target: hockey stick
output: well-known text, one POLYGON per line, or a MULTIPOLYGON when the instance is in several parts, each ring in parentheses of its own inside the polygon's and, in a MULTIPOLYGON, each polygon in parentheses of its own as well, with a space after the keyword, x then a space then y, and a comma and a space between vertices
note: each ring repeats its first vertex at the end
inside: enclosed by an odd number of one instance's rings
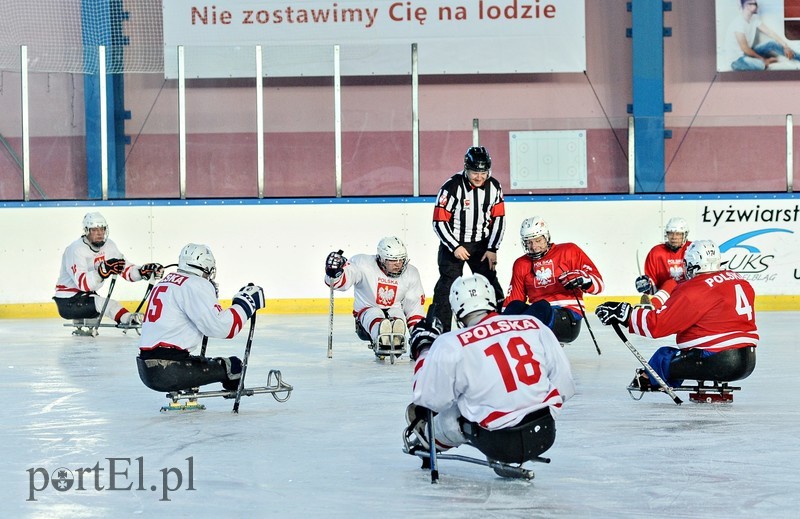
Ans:
POLYGON ((247 365, 252 343, 256 321, 256 313, 254 312, 251 318, 251 323, 244 356, 242 363, 242 370, 237 390, 232 412, 238 414, 238 411, 244 385, 247 365))
POLYGON ((619 337, 636 357, 648 373, 655 379, 658 384, 672 399, 677 405, 681 405, 682 401, 673 390, 655 371, 641 354, 630 342, 622 330, 617 322, 611 324, 619 337))
POLYGON ((437 459, 436 444, 433 420, 434 422, 434 415, 433 411, 429 409, 428 412, 428 424, 427 424, 430 448, 429 455, 430 468, 431 480, 431 484, 438 484, 439 478, 437 459))
POLYGON ((588 320, 584 309, 579 296, 577 288, 573 289, 573 293, 582 315, 583 319, 586 324, 587 328, 594 343, 598 355, 602 355, 597 341, 588 320))
MULTIPOLYGON (((148 297, 152 289, 155 284, 155 279, 161 279, 156 277, 155 272, 148 281, 148 286, 146 291, 142 299, 136 309, 134 313, 139 313, 144 304, 148 297)), ((171 264, 162 266, 162 273, 164 269, 178 266, 178 264, 171 264)))
MULTIPOLYGON (((329 298, 329 323, 328 332, 327 354, 327 358, 332 358, 333 333, 334 311, 334 290, 333 285, 334 281, 332 279, 332 284, 330 285, 329 298)), ((337 253, 339 255, 343 255, 343 250, 339 249, 337 253)))
POLYGON ((97 330, 100 326, 102 320, 107 307, 117 279, 117 275, 113 275, 110 284, 109 289, 106 295, 105 301, 96 322, 93 327, 96 332, 91 335, 96 335, 97 330))
POLYGON ((209 338, 207 338, 209 337, 204 335, 202 340, 202 344, 200 356, 205 357, 207 347, 209 338))
POLYGON ((332 358, 333 329, 334 311, 334 290, 332 284, 329 292, 329 324, 328 331, 327 354, 327 358, 332 358))

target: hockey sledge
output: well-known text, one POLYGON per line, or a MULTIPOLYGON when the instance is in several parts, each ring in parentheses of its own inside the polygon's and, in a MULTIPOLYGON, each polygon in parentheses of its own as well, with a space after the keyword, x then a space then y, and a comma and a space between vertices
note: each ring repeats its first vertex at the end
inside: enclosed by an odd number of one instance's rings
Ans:
MULTIPOLYGON (((168 392, 165 397, 170 401, 161 408, 161 412, 172 411, 202 410, 206 407, 197 400, 203 398, 221 397, 225 399, 236 399, 238 390, 201 391, 194 389, 168 392)), ((253 396, 257 394, 271 394, 276 401, 282 403, 288 400, 293 390, 293 386, 283 381, 280 370, 270 370, 266 386, 247 388, 241 389, 241 396, 253 396)))
MULTIPOLYGON (((706 381, 698 381, 693 385, 684 385, 676 387, 672 387, 673 392, 684 391, 689 392, 689 400, 696 403, 733 403, 733 392, 742 389, 738 386, 732 386, 727 382, 712 381, 708 386, 706 381)), ((660 387, 654 387, 643 390, 637 387, 632 386, 628 386, 627 390, 633 399, 638 401, 642 399, 645 393, 654 392, 664 392, 660 387)))
MULTIPOLYGON (((449 460, 466 462, 492 468, 496 475, 505 478, 530 480, 534 479, 535 475, 533 471, 522 466, 523 465, 510 464, 488 459, 484 460, 468 456, 438 453, 436 457, 439 460, 449 460)), ((430 452, 423 449, 413 449, 409 451, 404 447, 404 452, 419 457, 422 461, 422 469, 430 469, 430 452)), ((551 459, 540 457, 530 461, 535 461, 545 463, 549 463, 551 459)))
MULTIPOLYGON (((690 380, 695 380, 696 384, 685 384, 671 389, 674 391, 688 391, 690 400, 697 403, 731 403, 733 399, 733 392, 741 389, 741 387, 728 385, 732 382, 741 380, 749 376, 755 368, 756 362, 755 346, 726 350, 705 358, 698 350, 690 350, 672 362, 671 367, 671 376, 677 379, 690 380)), ((637 387, 629 386, 628 391, 632 398, 639 401, 646 392, 663 392, 663 388, 657 387, 644 391, 637 387)))
MULTIPOLYGON (((522 463, 508 463, 487 458, 486 460, 463 455, 440 453, 437 448, 432 454, 432 449, 427 448, 417 441, 412 443, 412 434, 415 434, 413 422, 403 431, 403 445, 402 449, 404 453, 420 458, 422 462, 421 469, 430 470, 432 483, 438 483, 438 460, 446 460, 459 461, 484 466, 492 469, 499 476, 504 478, 530 480, 535 476, 533 471, 524 467, 522 463)), ((537 456, 526 461, 545 463, 551 463, 550 458, 537 456)), ((432 438, 434 445, 436 441, 433 435, 432 416, 427 425, 428 436, 432 438)))
POLYGON ((388 357, 391 364, 395 364, 395 360, 406 353, 406 336, 407 328, 405 322, 399 319, 384 319, 380 324, 379 332, 377 340, 373 341, 371 336, 362 326, 360 322, 356 319, 355 323, 357 336, 368 343, 368 348, 371 349, 379 360, 384 360, 388 357))
POLYGON ((125 335, 130 330, 134 330, 139 335, 141 335, 141 324, 132 325, 120 324, 101 323, 99 319, 96 318, 92 319, 78 319, 74 320, 70 323, 65 323, 63 327, 70 327, 74 328, 71 335, 80 336, 97 337, 99 328, 113 328, 122 330, 125 335))

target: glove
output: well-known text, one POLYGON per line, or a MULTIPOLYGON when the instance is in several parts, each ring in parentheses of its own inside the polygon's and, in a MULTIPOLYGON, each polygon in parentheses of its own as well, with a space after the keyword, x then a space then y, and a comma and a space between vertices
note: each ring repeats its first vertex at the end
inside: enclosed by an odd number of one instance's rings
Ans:
POLYGON ((161 278, 163 274, 163 265, 156 263, 148 263, 143 265, 139 269, 139 273, 143 279, 150 279, 152 275, 157 279, 161 278))
POLYGON ((246 286, 241 288, 234 296, 231 304, 238 305, 244 310, 247 320, 259 309, 265 307, 265 300, 263 288, 250 283, 246 286))
POLYGON ((642 275, 637 277, 635 281, 635 285, 638 292, 651 295, 655 294, 656 290, 655 285, 653 281, 648 275, 642 275))
POLYGON ((565 272, 560 275, 558 279, 559 281, 566 289, 571 290, 578 288, 585 291, 593 284, 592 280, 584 270, 572 270, 574 271, 565 272))
POLYGON ((631 310, 631 305, 624 302, 606 302, 597 306, 595 310, 595 314, 604 325, 609 325, 617 323, 627 326, 629 321, 631 310))
POLYGON ((411 360, 416 360, 422 352, 430 348, 435 340, 443 331, 443 327, 439 318, 434 317, 421 320, 412 330, 410 336, 410 356, 411 360))
POLYGON ((348 260, 342 255, 344 251, 340 250, 337 252, 332 252, 327 256, 325 271, 327 276, 331 278, 337 278, 343 273, 343 266, 348 260))
POLYGON ((100 264, 98 268, 98 272, 102 279, 106 279, 112 275, 116 274, 118 275, 123 273, 125 266, 125 260, 121 259, 113 258, 105 260, 100 264))

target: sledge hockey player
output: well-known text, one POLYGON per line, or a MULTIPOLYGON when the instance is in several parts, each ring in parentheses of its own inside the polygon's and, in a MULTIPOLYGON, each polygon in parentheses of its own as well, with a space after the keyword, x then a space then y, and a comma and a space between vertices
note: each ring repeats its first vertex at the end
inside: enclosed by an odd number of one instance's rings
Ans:
MULTIPOLYGON (((687 379, 702 381, 731 381, 747 378, 755 367, 755 349, 759 340, 755 318, 754 291, 749 282, 735 272, 721 268, 721 254, 716 244, 709 240, 697 240, 687 248, 684 259, 684 267, 687 280, 677 285, 665 305, 658 311, 621 302, 604 302, 596 308, 595 313, 602 323, 608 325, 619 323, 631 332, 645 337, 658 338, 676 334, 676 347, 662 347, 656 350, 649 362, 654 371, 671 387, 678 387, 687 379)), ((644 391, 659 390, 657 382, 640 367, 629 388, 644 391)))
POLYGON ((351 257, 349 261, 339 252, 331 252, 326 259, 325 283, 334 290, 345 291, 354 286, 354 314, 358 338, 372 342, 370 346, 378 357, 387 355, 390 350, 405 352, 406 328, 412 328, 423 318, 424 292, 417 267, 410 265, 406 247, 398 237, 390 236, 379 240, 376 255, 360 254, 351 257))
POLYGON ((494 289, 486 278, 479 274, 458 278, 452 285, 449 300, 457 320, 464 328, 443 333, 437 319, 423 320, 411 334, 411 355, 416 361, 413 383, 413 400, 405 412, 409 427, 405 431, 409 452, 420 448, 429 449, 427 430, 428 410, 438 413, 433 421, 437 452, 467 443, 481 451, 488 459, 510 464, 532 460, 550 448, 555 439, 556 431, 554 419, 563 403, 576 392, 569 363, 563 350, 553 333, 539 320, 527 315, 500 315, 495 312, 496 301, 494 289))
POLYGON ((649 302, 656 310, 662 307, 677 284, 685 279, 684 264, 684 258, 685 252, 691 242, 687 240, 689 232, 686 220, 679 217, 673 217, 666 222, 664 234, 664 243, 658 244, 651 249, 646 257, 644 267, 644 273, 635 279, 635 284, 637 291, 643 294, 643 303, 649 302))
POLYGON ((225 390, 237 390, 242 368, 241 360, 236 356, 212 358, 190 354, 202 343, 204 336, 216 338, 231 339, 243 329, 244 325, 265 303, 263 289, 250 283, 233 296, 231 307, 223 310, 219 304, 215 282, 216 262, 211 250, 205 245, 190 243, 181 249, 177 271, 166 275, 153 289, 150 295, 140 340, 140 351, 137 361, 140 378, 147 387, 157 391, 174 391, 185 390, 220 381, 225 390))
POLYGON ((573 342, 579 335, 583 314, 582 293, 599 294, 604 288, 604 281, 596 266, 580 247, 573 243, 552 244, 548 225, 540 216, 534 216, 523 221, 520 230, 522 247, 525 253, 514 262, 510 286, 504 304, 503 314, 510 315, 526 314, 536 317, 550 327, 561 344, 573 342))
POLYGON ((142 315, 130 312, 114 299, 107 299, 96 293, 110 276, 117 275, 128 281, 135 282, 148 279, 152 276, 158 277, 164 268, 156 262, 138 266, 126 261, 116 244, 108 238, 109 228, 106 219, 98 212, 90 212, 83 217, 83 236, 70 244, 63 253, 60 272, 54 298, 61 318, 74 320, 76 324, 83 323, 85 319, 98 318, 105 305, 105 316, 114 320, 118 325, 137 326, 141 324, 142 315))

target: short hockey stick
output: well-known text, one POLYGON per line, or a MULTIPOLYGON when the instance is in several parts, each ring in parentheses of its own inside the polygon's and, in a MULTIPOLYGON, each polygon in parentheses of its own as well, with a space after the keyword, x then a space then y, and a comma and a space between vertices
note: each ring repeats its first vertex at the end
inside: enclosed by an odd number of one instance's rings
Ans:
MULTIPOLYGON (((334 313, 334 290, 333 286, 334 280, 331 281, 329 296, 329 322, 328 333, 327 354, 327 358, 332 358, 333 333, 334 313)), ((337 253, 340 257, 343 253, 343 250, 339 249, 337 253)))
POLYGON ((243 389, 244 389, 246 370, 253 339, 256 320, 256 314, 255 311, 251 317, 251 323, 244 356, 242 362, 242 369, 238 387, 236 393, 235 401, 233 407, 232 412, 238 414, 238 411, 243 389))
MULTIPOLYGON (((144 304, 148 297, 152 289, 155 284, 155 280, 161 278, 156 278, 155 272, 148 281, 148 286, 144 295, 142 299, 136 309, 134 313, 139 313, 144 304)), ((178 264, 171 264, 162 266, 162 273, 164 269, 178 266, 178 264)))
POLYGON ((619 323, 614 322, 612 325, 616 333, 629 349, 636 357, 648 373, 655 379, 658 384, 672 399, 677 405, 681 405, 682 401, 673 390, 655 371, 641 354, 630 342, 620 327, 619 323))
POLYGON ((327 354, 327 358, 332 358, 333 332, 334 308, 334 291, 333 286, 330 286, 329 297, 329 322, 328 331, 327 354))
POLYGON ((430 448, 429 459, 430 464, 431 484, 438 484, 439 480, 435 435, 434 430, 434 415, 433 411, 429 409, 428 412, 428 424, 427 424, 430 448))
POLYGON ((99 328, 105 312, 106 310, 117 279, 117 275, 113 275, 110 284, 109 289, 106 295, 105 301, 96 322, 94 325, 95 332, 99 328))
POLYGON ((584 309, 579 296, 577 288, 573 289, 573 293, 582 315, 583 319, 586 324, 587 328, 594 343, 598 355, 601 355, 601 351, 592 329, 588 320, 584 309))

